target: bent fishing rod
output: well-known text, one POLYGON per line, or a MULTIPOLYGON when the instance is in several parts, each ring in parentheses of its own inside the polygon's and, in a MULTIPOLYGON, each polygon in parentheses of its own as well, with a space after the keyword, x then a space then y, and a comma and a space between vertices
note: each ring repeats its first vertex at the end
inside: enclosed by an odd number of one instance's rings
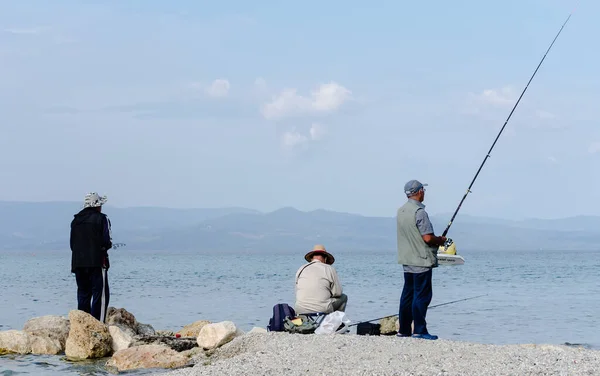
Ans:
POLYGON ((529 86, 546 57, 560 34, 575 11, 575 8, 569 15, 554 38, 529 80, 515 104, 491 146, 488 152, 476 173, 468 188, 450 220, 446 228, 442 234, 442 236, 446 236, 456 216, 467 196, 471 191, 473 185, 493 149, 511 117, 529 86))
MULTIPOLYGON (((457 300, 443 303, 431 306, 427 309, 431 309, 442 306, 456 303, 468 300, 474 299, 480 297, 485 296, 488 294, 485 294, 472 297, 457 300)), ((378 318, 370 320, 358 322, 353 324, 348 325, 348 327, 354 326, 362 323, 366 323, 392 317, 398 316, 400 314, 393 314, 395 315, 391 315, 378 318)))

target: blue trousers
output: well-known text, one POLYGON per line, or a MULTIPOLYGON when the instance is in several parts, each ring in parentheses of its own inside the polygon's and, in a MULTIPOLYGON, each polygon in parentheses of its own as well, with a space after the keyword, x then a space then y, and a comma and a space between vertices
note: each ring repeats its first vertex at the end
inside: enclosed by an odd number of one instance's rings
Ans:
POLYGON ((432 299, 432 269, 422 273, 404 273, 404 285, 400 301, 399 314, 399 333, 408 336, 412 335, 411 324, 414 320, 414 334, 429 334, 427 329, 426 320, 426 315, 428 307, 432 299))
POLYGON ((107 273, 107 269, 98 267, 96 268, 77 268, 75 272, 77 287, 78 310, 86 312, 90 314, 98 320, 104 323, 106 318, 106 312, 108 307, 110 294, 109 289, 107 273))

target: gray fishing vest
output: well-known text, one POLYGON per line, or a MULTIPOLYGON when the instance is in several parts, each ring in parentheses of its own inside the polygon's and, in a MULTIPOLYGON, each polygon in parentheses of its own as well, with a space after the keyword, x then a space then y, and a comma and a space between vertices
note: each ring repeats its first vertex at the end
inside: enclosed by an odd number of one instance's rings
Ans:
POLYGON ((417 227, 415 216, 416 212, 420 207, 409 199, 403 206, 398 209, 397 214, 397 237, 398 263, 404 265, 427 267, 438 267, 437 255, 438 247, 428 245, 423 239, 417 227))

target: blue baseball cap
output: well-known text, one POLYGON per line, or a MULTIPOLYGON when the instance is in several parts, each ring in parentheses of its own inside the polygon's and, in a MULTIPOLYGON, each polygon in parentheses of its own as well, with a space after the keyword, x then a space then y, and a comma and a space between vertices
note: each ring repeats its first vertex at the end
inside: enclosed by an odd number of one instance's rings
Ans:
POLYGON ((404 189, 406 195, 409 196, 416 194, 419 190, 428 185, 429 184, 424 184, 420 182, 417 180, 411 180, 405 184, 404 189))

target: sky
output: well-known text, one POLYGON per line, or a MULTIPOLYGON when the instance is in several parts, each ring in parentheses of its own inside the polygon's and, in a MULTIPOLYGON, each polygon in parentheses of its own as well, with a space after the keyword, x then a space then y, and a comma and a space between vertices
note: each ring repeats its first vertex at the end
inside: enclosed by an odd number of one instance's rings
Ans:
MULTIPOLYGON (((1 0, 0 11, 0 201, 79 201, 90 190, 105 194, 113 206, 215 207, 239 206, 268 211, 290 206, 303 210, 325 209, 379 216, 392 216, 404 202, 403 185, 413 178, 428 184, 425 202, 429 214, 453 213, 515 102, 563 22, 576 5, 574 1, 553 0, 463 1, 329 1, 325 2, 148 0, 56 1, 1 0)), ((504 218, 553 218, 576 215, 600 215, 600 108, 599 50, 595 47, 600 30, 598 2, 582 0, 525 94, 461 208, 461 213, 504 218)))

